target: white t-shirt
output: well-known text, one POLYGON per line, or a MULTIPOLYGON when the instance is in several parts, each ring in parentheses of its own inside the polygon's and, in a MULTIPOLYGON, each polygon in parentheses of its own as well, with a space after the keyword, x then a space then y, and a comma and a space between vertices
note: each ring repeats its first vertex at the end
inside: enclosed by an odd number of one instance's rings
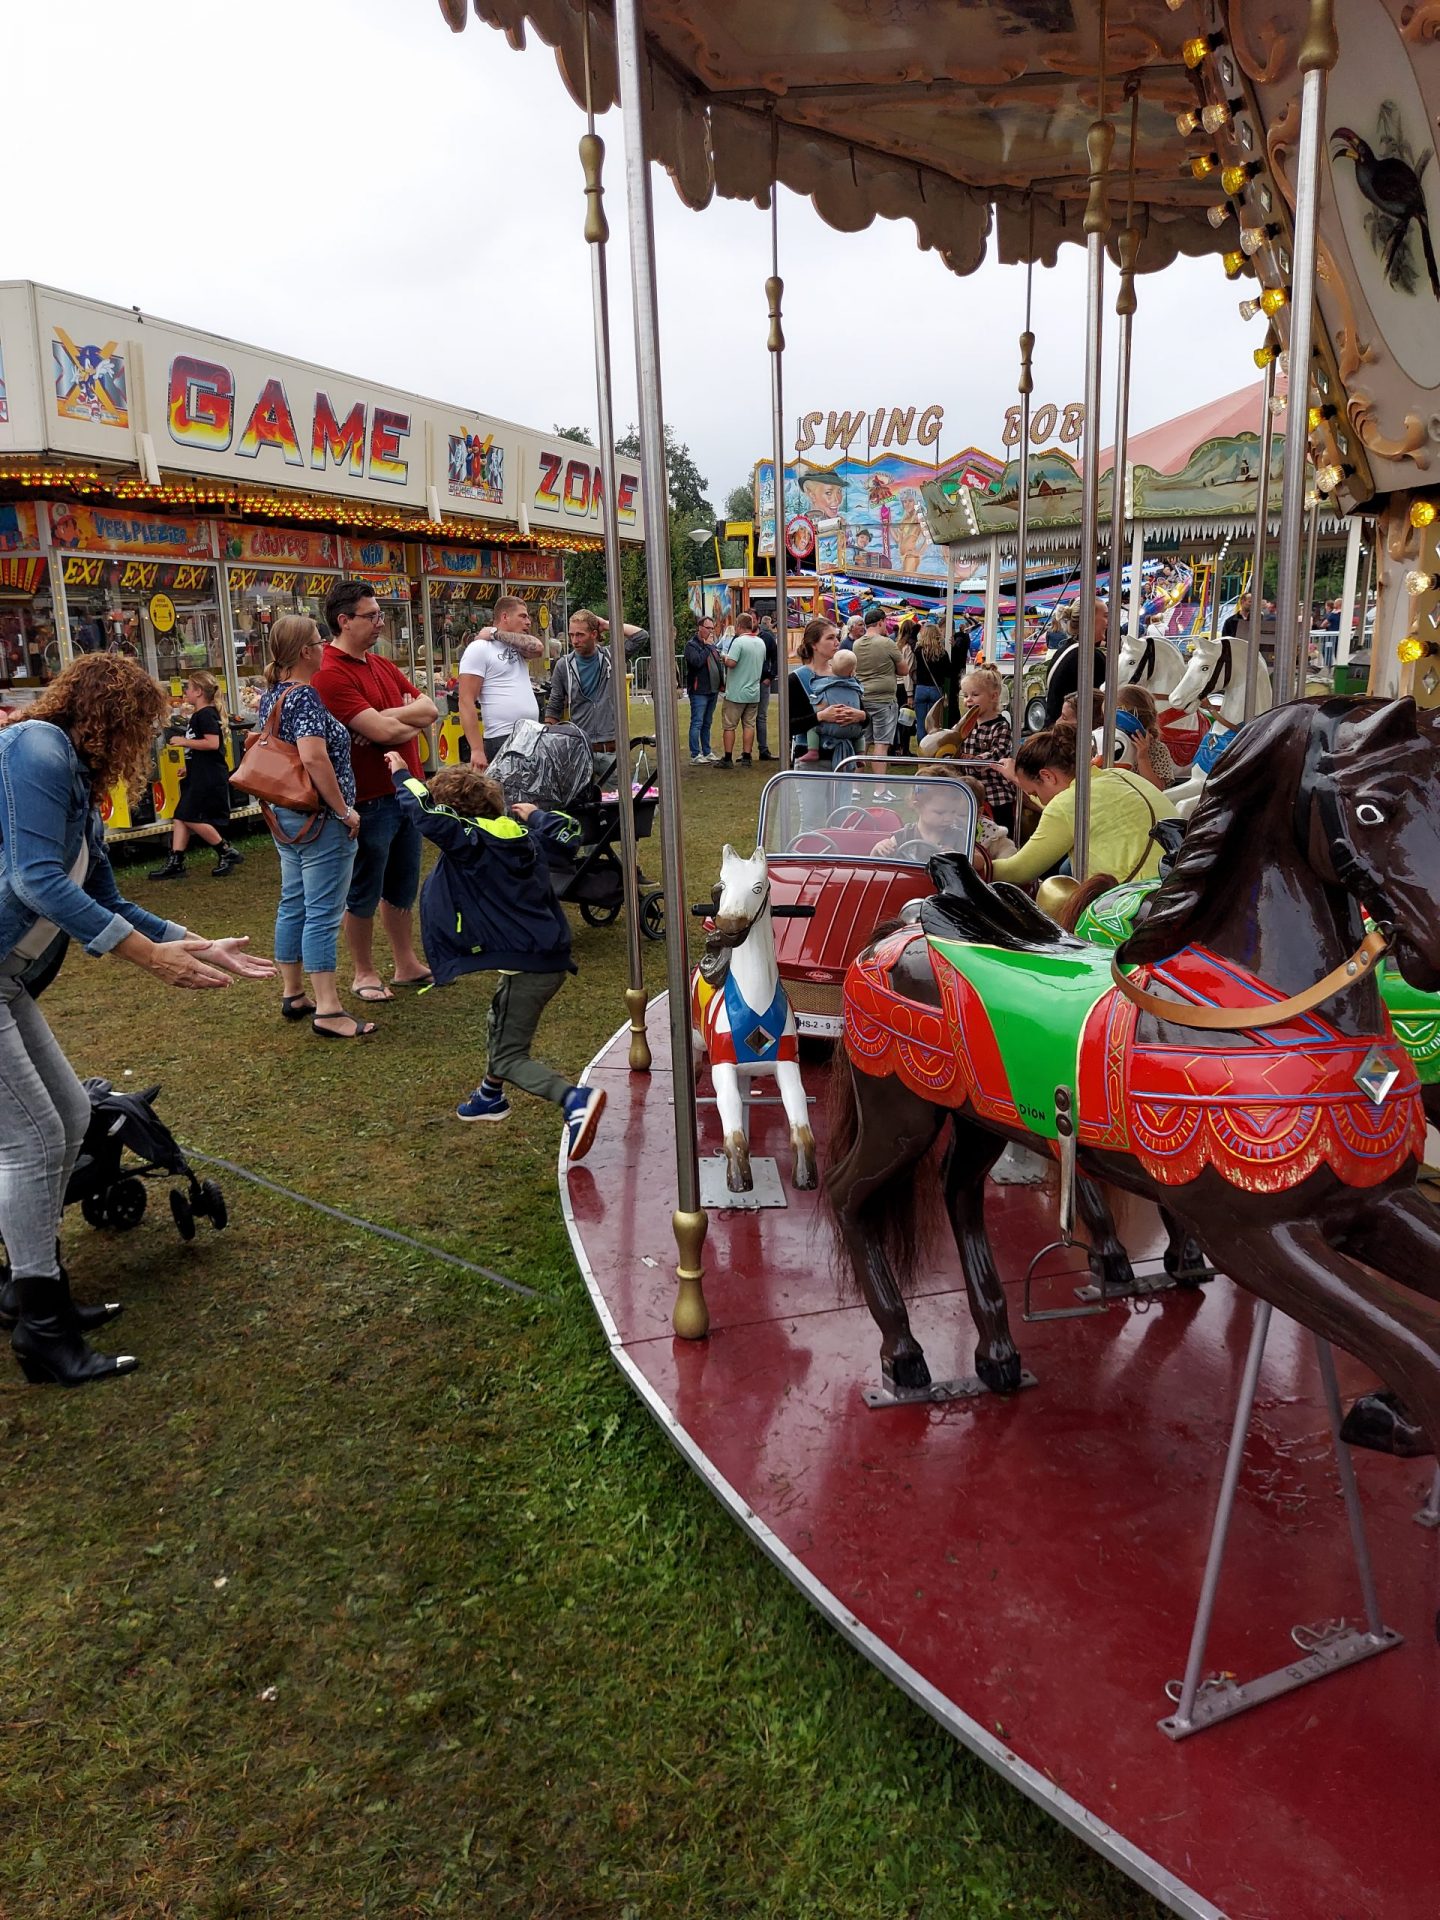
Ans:
POLYGON ((476 639, 466 647, 459 663, 459 674, 482 677, 480 704, 484 735, 492 738, 508 735, 519 720, 538 718, 538 706, 535 688, 526 661, 511 648, 496 640, 476 639))

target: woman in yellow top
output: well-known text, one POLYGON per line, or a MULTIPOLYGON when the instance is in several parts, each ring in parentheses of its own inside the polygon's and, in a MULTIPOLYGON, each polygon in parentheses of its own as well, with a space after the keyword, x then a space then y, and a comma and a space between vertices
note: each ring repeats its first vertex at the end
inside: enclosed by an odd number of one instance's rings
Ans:
MULTIPOLYGON (((1044 809, 1036 832, 1016 855, 994 861, 994 879, 1020 883, 1034 881, 1049 873, 1073 851, 1077 735, 1073 727, 1057 726, 1034 735, 1022 744, 1013 761, 1015 784, 1044 809)), ((1119 881, 1156 875, 1163 850, 1148 837, 1155 821, 1177 817, 1169 798, 1126 767, 1092 769, 1090 780, 1090 827, 1087 866, 1089 874, 1111 874, 1119 881)))

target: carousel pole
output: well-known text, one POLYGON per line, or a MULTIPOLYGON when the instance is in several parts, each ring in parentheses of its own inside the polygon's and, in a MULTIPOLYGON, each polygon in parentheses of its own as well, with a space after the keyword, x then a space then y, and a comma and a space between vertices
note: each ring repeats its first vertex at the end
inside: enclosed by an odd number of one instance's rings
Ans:
MULTIPOLYGON (((1361 651, 1365 648, 1365 621, 1373 576, 1376 544, 1379 536, 1378 527, 1372 524, 1371 536, 1365 550, 1365 564, 1357 604, 1357 622, 1361 651)), ((1352 652, 1351 627, 1343 625, 1337 659, 1348 665, 1352 652)))
POLYGON ((1144 527, 1142 522, 1137 518, 1132 528, 1130 565, 1131 569, 1131 581, 1129 599, 1131 633, 1138 635, 1143 611, 1144 598, 1143 579, 1144 545, 1144 527))
POLYGON ((1137 149, 1139 90, 1138 77, 1125 82, 1131 105, 1130 144, 1126 223, 1118 238, 1119 284, 1115 306, 1118 322, 1115 430, 1114 434, 1111 515, 1110 566, 1102 765, 1109 766, 1113 762, 1119 679, 1115 666, 1119 655, 1125 522, 1125 482, 1127 458, 1133 316, 1136 310, 1135 267, 1141 236, 1134 224, 1134 196, 1137 149))
POLYGON ((1296 697, 1304 697, 1308 678, 1311 622, 1318 549, 1319 519, 1324 500, 1317 490, 1310 509, 1303 593, 1297 637, 1296 697))
MULTIPOLYGON (((1029 505, 1029 456, 1034 336, 1031 328, 1034 262, 1034 205, 1032 193, 1029 209, 1029 238, 1026 268, 1025 325, 1019 340, 1020 447, 1018 481, 1015 594, 1016 609, 1012 655, 1013 672, 1011 693, 1012 755, 1021 742, 1025 708, 1026 587, 1029 505)), ((1014 811, 1017 828, 1021 812, 1018 792, 1014 811)))
POLYGON ((789 770, 791 763, 791 741, 789 719, 789 627, 784 515, 785 490, 784 465, 786 424, 783 401, 782 367, 784 344, 781 316, 783 282, 779 272, 778 227, 778 119, 772 116, 771 137, 772 163, 770 222, 771 238, 771 272, 765 284, 769 316, 768 348, 771 358, 771 385, 774 479, 774 497, 777 670, 776 698, 780 771, 789 770))
POLYGON ((984 637, 980 658, 987 662, 994 662, 998 652, 999 600, 999 580, 1001 560, 1000 540, 998 534, 992 536, 987 554, 984 618, 984 637))
POLYGON ((687 893, 684 874, 675 678, 675 646, 651 186, 646 146, 646 72, 641 0, 615 0, 616 46, 624 138, 640 426, 647 581, 652 630, 653 688, 660 778, 663 878, 666 903, 666 954, 678 1205, 671 1218, 679 1255, 673 1328, 682 1339, 704 1338, 709 1324, 703 1289, 703 1248, 709 1220, 700 1202, 695 1081, 690 1027, 687 893))
POLYGON ((582 16, 587 128, 578 145, 585 183, 585 238, 590 248, 598 415, 602 485, 601 511, 607 582, 607 606, 617 762, 617 793, 622 857, 628 980, 625 1001, 630 1023, 629 1066, 632 1072, 649 1072, 653 1060, 646 1032, 647 1002, 639 912, 638 860, 630 774, 630 727, 616 480, 617 466, 611 386, 611 354, 606 251, 610 231, 603 203, 604 142, 595 132, 591 74, 589 2, 585 0, 582 16))
POLYGON ((1340 619, 1334 665, 1348 662, 1350 654, 1349 637, 1353 620, 1358 579, 1362 524, 1362 516, 1357 512, 1351 516, 1347 526, 1347 538, 1342 587, 1340 619))
POLYGON ((1076 709, 1077 740, 1072 871, 1078 881, 1087 878, 1092 753, 1087 749, 1093 723, 1094 665, 1098 529, 1099 462, 1103 328, 1104 241, 1110 225, 1108 202, 1108 171, 1115 131, 1104 118, 1106 10, 1103 0, 1100 7, 1100 53, 1097 86, 1098 117, 1089 130, 1086 143, 1090 166, 1089 195, 1083 223, 1087 238, 1086 354, 1084 387, 1085 427, 1082 474, 1080 611, 1076 709))
POLYGON ((1285 705, 1296 697, 1295 655, 1298 637, 1302 520, 1307 487, 1310 371, 1314 322, 1320 168, 1327 76, 1338 55, 1332 0, 1310 0, 1309 22, 1297 61, 1303 77, 1299 141, 1294 173, 1295 189, 1292 283, 1288 299, 1291 314, 1289 348, 1291 391, 1286 423, 1284 476, 1279 536, 1275 656, 1275 705, 1285 705))
POLYGON ((1261 431, 1260 475, 1250 574, 1251 607, 1244 689, 1244 720, 1254 718, 1258 697, 1258 676, 1260 660, 1264 573, 1268 532, 1270 473, 1273 457, 1275 387, 1279 353, 1278 343, 1273 335, 1267 340, 1261 431))

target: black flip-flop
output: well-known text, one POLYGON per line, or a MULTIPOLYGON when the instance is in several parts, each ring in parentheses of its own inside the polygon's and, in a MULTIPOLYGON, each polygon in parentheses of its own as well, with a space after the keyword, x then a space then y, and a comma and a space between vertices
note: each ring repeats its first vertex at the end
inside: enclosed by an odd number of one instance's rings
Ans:
POLYGON ((311 1020, 312 1030, 320 1037, 335 1040, 349 1040, 376 1034, 379 1030, 378 1023, 371 1021, 361 1021, 357 1017, 347 1013, 330 1016, 319 1016, 311 1020), (350 1018, 353 1023, 353 1029, 350 1033, 338 1032, 318 1024, 320 1019, 350 1018))
POLYGON ((410 979, 403 980, 392 977, 392 985, 403 989, 420 990, 434 985, 433 973, 427 972, 423 975, 410 979))
POLYGON ((297 1022, 316 1012, 315 1003, 308 1000, 308 994, 302 993, 294 995, 283 995, 281 1003, 281 1015, 286 1021, 297 1022))

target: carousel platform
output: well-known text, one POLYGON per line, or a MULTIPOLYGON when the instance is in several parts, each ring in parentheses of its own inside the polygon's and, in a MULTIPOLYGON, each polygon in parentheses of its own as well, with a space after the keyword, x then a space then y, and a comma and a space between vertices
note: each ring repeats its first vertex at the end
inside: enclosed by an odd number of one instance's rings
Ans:
MULTIPOLYGON (((863 1394, 878 1383, 878 1335, 863 1305, 844 1299, 831 1274, 831 1233, 817 1195, 790 1190, 788 1135, 779 1105, 752 1106, 751 1152, 778 1160, 787 1204, 760 1211, 712 1211, 705 1260, 711 1335, 697 1344, 673 1338, 673 1121, 664 998, 649 1013, 654 1071, 630 1075, 622 1030, 588 1069, 610 1104, 591 1156, 559 1178, 573 1246, 615 1359, 664 1431, 757 1545, 854 1646, 973 1751, 1177 1913, 1242 1920, 1433 1920, 1440 1907, 1440 1827, 1432 1812, 1440 1761, 1437 1533, 1415 1523, 1431 1485, 1432 1463, 1354 1457, 1384 1620, 1404 1645, 1176 1742, 1159 1729, 1184 1665, 1255 1306, 1228 1278, 1077 1319, 1022 1323, 1019 1298, 1029 1257, 1056 1234, 1051 1188, 991 1185, 988 1217, 1023 1358, 1039 1385, 1019 1395, 870 1409, 863 1394)), ((1290 1628, 1364 1617, 1312 1340, 1277 1314, 1267 1348, 1207 1656, 1207 1673, 1250 1678, 1304 1659, 1290 1628)), ((947 1236, 910 1308, 935 1379, 969 1372, 974 1339, 956 1255, 947 1236)), ((1134 1259, 1159 1249, 1158 1219, 1148 1207, 1115 1195, 1117 1226, 1134 1259)), ((805 1068, 823 1171, 826 1068, 805 1068)), ((701 1072, 700 1154, 719 1152, 719 1123, 701 1072)), ((1374 1382, 1337 1354, 1345 1399, 1374 1382)), ((1050 1281, 1036 1306, 1070 1303, 1071 1287, 1050 1281)))

